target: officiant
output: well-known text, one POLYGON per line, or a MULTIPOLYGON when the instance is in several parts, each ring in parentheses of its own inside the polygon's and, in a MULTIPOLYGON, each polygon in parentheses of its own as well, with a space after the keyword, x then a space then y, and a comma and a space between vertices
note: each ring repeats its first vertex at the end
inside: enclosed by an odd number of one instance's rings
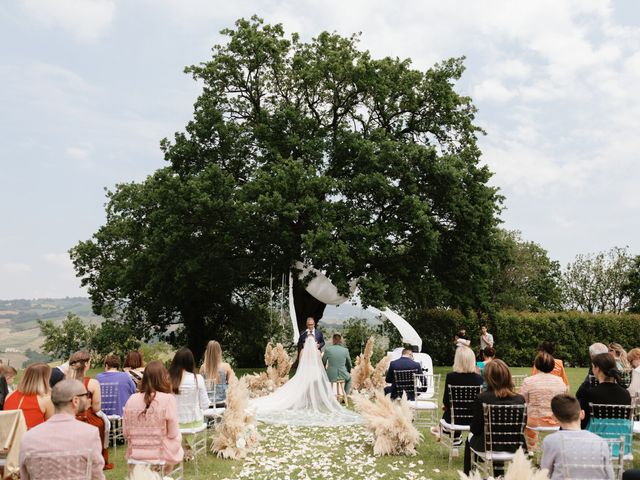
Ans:
POLYGON ((323 348, 325 344, 324 338, 322 332, 316 328, 316 323, 314 317, 307 317, 306 323, 307 329, 301 333, 298 342, 298 352, 302 349, 306 340, 308 336, 313 336, 315 339, 319 349, 323 348))

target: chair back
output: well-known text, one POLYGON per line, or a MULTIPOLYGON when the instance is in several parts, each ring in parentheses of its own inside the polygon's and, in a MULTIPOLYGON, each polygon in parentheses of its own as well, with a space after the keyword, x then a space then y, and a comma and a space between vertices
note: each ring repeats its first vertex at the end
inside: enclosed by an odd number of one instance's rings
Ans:
POLYGON ((123 413, 123 424, 128 440, 129 449, 131 453, 130 458, 144 460, 152 460, 160 458, 163 450, 163 440, 167 434, 166 410, 157 408, 152 405, 145 413, 144 409, 125 409, 123 413))
POLYGON ((620 479, 622 474, 624 443, 624 437, 606 439, 592 439, 578 438, 564 432, 560 435, 561 445, 561 466, 562 478, 566 480, 593 480, 620 479), (614 450, 618 455, 613 455, 614 450))
POLYGON ((483 404, 484 422, 485 448, 486 452, 514 452, 520 447, 526 448, 524 434, 527 418, 526 410, 527 408, 526 404, 514 405, 488 404, 483 404))
POLYGON ((211 407, 215 407, 217 402, 216 397, 216 380, 214 379, 206 379, 205 382, 207 393, 209 399, 209 403, 211 407))
POLYGON ((470 425, 473 417, 473 406, 477 398, 482 391, 482 385, 470 386, 448 385, 449 393, 451 419, 451 423, 455 425, 470 425))
POLYGON ((92 453, 91 450, 85 450, 73 452, 51 452, 31 453, 26 455, 25 462, 25 466, 31 480, 90 480, 92 475, 91 468, 92 464, 91 457, 92 453))
POLYGON ((193 385, 183 385, 180 386, 179 393, 175 398, 177 403, 178 415, 180 423, 190 422, 196 420, 203 420, 203 413, 200 407, 199 394, 197 384, 193 385))
POLYGON ((522 374, 524 375, 512 375, 513 382, 514 384, 514 389, 519 390, 525 378, 529 376, 530 375, 526 375, 522 374))
POLYGON ((120 415, 119 402, 119 384, 116 382, 106 382, 104 383, 100 383, 101 403, 101 410, 107 415, 120 415))
POLYGON ((406 393, 408 399, 413 401, 414 397, 414 377, 416 374, 416 370, 394 370, 394 383, 396 391, 398 397, 402 397, 403 392, 406 393))
POLYGON ((423 373, 423 374, 414 374, 414 395, 416 401, 423 400, 428 400, 439 397, 440 382, 441 374, 431 374, 423 373))
POLYGON ((623 388, 628 389, 631 383, 632 379, 632 375, 633 369, 629 368, 630 369, 624 369, 621 373, 621 379, 619 383, 623 388))
MULTIPOLYGON (((633 429, 633 419, 635 411, 635 407, 630 405, 620 405, 598 404, 589 403, 590 420, 587 429, 592 432, 605 439, 615 439, 623 437, 625 450, 623 455, 629 455, 632 451, 633 429)), ((613 451, 614 456, 617 456, 618 451, 613 451)))

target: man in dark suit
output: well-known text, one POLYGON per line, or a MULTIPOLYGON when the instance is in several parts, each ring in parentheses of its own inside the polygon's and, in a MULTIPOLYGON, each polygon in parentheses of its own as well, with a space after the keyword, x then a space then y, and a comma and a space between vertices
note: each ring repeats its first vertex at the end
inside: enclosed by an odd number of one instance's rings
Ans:
MULTIPOLYGON (((422 374, 422 369, 420 364, 413 360, 413 352, 411 348, 404 348, 402 352, 402 356, 398 359, 391 362, 385 378, 386 382, 391 384, 391 386, 386 386, 384 390, 385 394, 391 394, 392 399, 398 398, 401 394, 398 390, 396 385, 394 371, 407 370, 413 371, 417 374, 422 374)), ((413 400, 414 394, 412 387, 407 393, 407 397, 409 400, 413 400)))
POLYGON ((316 328, 316 323, 314 318, 310 317, 306 319, 307 330, 303 331, 300 336, 298 342, 298 352, 304 347, 304 344, 308 336, 314 337, 319 349, 321 349, 324 347, 325 343, 322 332, 316 328))

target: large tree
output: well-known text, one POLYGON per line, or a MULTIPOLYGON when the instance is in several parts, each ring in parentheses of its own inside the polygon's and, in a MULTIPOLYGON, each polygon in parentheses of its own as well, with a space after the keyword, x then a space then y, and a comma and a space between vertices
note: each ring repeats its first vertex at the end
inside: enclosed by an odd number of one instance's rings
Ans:
POLYGON ((211 60, 185 69, 204 87, 195 105, 194 117, 173 140, 161 143, 168 165, 140 184, 119 185, 109 196, 106 224, 89 240, 78 244, 70 253, 99 313, 118 310, 128 319, 161 331, 174 322, 185 323, 188 344, 199 354, 208 337, 240 329, 238 317, 246 324, 247 312, 265 303, 270 277, 288 272, 298 259, 325 271, 343 293, 351 280, 358 279, 364 303, 377 305, 436 306, 482 309, 488 306, 497 250, 496 227, 501 198, 487 183, 492 173, 481 164, 472 100, 455 92, 454 85, 464 71, 462 59, 450 59, 424 72, 411 67, 411 61, 391 58, 375 59, 358 47, 357 37, 347 38, 325 32, 305 43, 296 35, 286 36, 281 25, 267 25, 255 17, 237 21, 235 29, 222 30, 229 42, 214 47, 211 60))

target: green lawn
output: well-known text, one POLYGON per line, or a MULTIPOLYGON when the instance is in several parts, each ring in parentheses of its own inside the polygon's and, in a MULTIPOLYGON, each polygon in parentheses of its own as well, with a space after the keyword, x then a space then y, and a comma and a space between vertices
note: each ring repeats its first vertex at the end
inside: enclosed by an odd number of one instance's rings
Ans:
MULTIPOLYGON (((450 470, 446 453, 426 428, 420 430, 424 437, 418 448, 418 455, 414 457, 374 457, 367 435, 362 427, 335 428, 295 428, 260 424, 259 430, 261 437, 259 448, 243 461, 221 460, 210 454, 199 460, 199 478, 216 479, 235 479, 239 478, 254 479, 374 479, 378 478, 397 479, 459 479, 457 471, 462 469, 462 448, 458 458, 454 458, 450 470)), ((107 479, 124 479, 126 474, 126 465, 124 457, 124 448, 120 446, 116 455, 111 451, 116 468, 106 474, 107 479)), ((567 373, 573 393, 584 378, 587 370, 582 368, 570 368, 567 373)), ((185 468, 185 479, 196 479, 194 463, 186 463, 185 468)), ((445 367, 436 367, 436 373, 442 374, 441 391, 444 384, 444 375, 452 369, 445 367)), ((511 368, 513 374, 530 374, 530 368, 511 368)), ((635 465, 640 466, 640 461, 636 460, 635 465)))

